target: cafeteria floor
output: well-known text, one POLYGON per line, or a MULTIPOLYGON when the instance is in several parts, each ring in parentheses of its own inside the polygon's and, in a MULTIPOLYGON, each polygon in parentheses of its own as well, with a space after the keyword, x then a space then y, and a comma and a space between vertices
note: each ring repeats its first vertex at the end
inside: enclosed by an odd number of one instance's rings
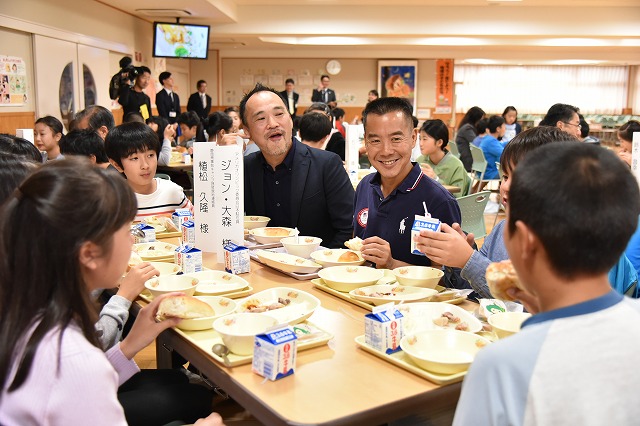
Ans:
MULTIPOLYGON (((231 399, 224 399, 223 397, 216 395, 213 401, 213 410, 221 414, 226 424, 230 426, 247 426, 262 425, 241 406, 231 399)), ((141 369, 152 369, 156 368, 155 347, 155 342, 139 352, 134 358, 136 362, 141 369)), ((488 235, 491 231, 496 216, 495 213, 485 214, 485 223, 488 235)), ((504 212, 500 211, 497 221, 499 221, 505 218, 504 212)), ((478 239, 477 243, 479 247, 482 245, 483 239, 478 239)))

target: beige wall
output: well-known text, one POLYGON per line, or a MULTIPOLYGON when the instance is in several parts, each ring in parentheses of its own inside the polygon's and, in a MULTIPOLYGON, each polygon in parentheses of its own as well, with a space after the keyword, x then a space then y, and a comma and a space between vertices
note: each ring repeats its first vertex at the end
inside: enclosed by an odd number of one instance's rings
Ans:
POLYGON ((190 74, 189 85, 187 93, 190 94, 196 91, 196 84, 198 80, 203 80, 207 81, 207 93, 212 99, 212 105, 220 105, 219 100, 218 102, 220 92, 218 83, 219 73, 219 64, 218 66, 219 55, 217 50, 209 50, 207 60, 189 60, 188 62, 190 66, 190 74))

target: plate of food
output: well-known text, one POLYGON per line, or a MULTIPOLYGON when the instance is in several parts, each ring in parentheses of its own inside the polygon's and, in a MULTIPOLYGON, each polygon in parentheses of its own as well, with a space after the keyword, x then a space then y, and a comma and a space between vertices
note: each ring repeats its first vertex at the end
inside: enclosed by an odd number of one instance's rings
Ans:
POLYGON ((313 273, 318 271, 323 266, 310 260, 297 256, 286 253, 281 253, 264 250, 256 250, 255 253, 261 262, 275 269, 289 273, 313 273))
POLYGON ((161 259, 172 258, 174 257, 177 246, 173 244, 161 242, 152 242, 150 243, 139 243, 133 245, 132 250, 135 253, 144 261, 151 261, 161 259))
POLYGON ((202 271, 186 274, 185 275, 197 278, 199 282, 195 290, 198 295, 222 295, 243 289, 249 286, 248 282, 239 276, 222 271, 212 270, 205 270, 202 271))
POLYGON ((405 334, 414 333, 425 330, 436 329, 451 329, 475 333, 482 330, 482 325, 480 321, 469 312, 459 307, 449 303, 437 302, 416 302, 418 303, 405 304, 399 305, 398 310, 404 315, 404 330, 405 334))
POLYGON ((433 296, 438 293, 437 290, 417 287, 404 286, 400 285, 387 284, 385 285, 376 285, 363 287, 350 291, 349 294, 354 298, 375 305, 379 305, 391 302, 397 303, 402 302, 413 302, 429 300, 433 296))
POLYGON ((347 249, 323 249, 311 253, 311 258, 317 263, 324 267, 339 266, 352 265, 356 266, 361 265, 366 261, 359 252, 347 249))
POLYGON ((268 244, 279 243, 282 238, 290 236, 294 236, 298 234, 298 232, 296 229, 281 227, 265 227, 261 228, 257 228, 249 230, 249 235, 253 236, 256 242, 262 244, 268 244))
POLYGON ((277 319, 279 323, 297 324, 309 318, 320 305, 320 301, 314 296, 306 292, 291 288, 283 287, 276 287, 256 293, 246 298, 237 301, 238 307, 236 311, 240 313, 246 312, 253 313, 267 313, 271 316, 277 319))

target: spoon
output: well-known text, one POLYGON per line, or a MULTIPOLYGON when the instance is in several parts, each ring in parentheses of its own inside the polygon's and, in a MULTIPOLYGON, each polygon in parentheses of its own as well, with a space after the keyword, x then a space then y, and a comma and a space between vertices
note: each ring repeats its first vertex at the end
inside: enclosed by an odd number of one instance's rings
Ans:
POLYGON ((217 343, 213 345, 212 350, 213 353, 223 358, 224 365, 227 367, 230 367, 230 362, 228 358, 228 354, 230 353, 229 349, 226 345, 218 343, 217 343))

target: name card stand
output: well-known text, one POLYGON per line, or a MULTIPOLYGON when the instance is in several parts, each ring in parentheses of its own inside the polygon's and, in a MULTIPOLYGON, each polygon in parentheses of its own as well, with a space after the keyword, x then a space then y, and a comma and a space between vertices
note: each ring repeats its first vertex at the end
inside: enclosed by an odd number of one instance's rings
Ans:
POLYGON ((242 244, 244 236, 244 185, 243 156, 242 149, 238 146, 219 146, 210 142, 195 142, 193 146, 195 245, 205 252, 217 253, 217 263, 224 263, 224 255, 223 246, 232 241, 242 244))

